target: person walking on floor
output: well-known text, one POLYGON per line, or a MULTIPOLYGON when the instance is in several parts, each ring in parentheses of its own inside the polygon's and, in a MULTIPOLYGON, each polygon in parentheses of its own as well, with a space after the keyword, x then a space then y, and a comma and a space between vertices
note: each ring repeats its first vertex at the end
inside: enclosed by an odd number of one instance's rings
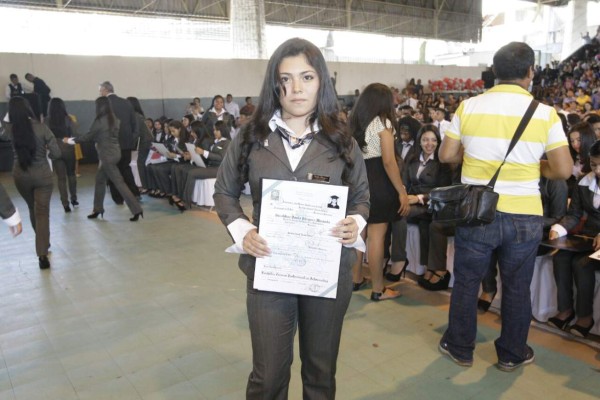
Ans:
POLYGON ((88 215, 88 219, 94 219, 104 214, 104 200, 106 189, 107 180, 110 179, 134 216, 129 220, 133 222, 138 221, 140 215, 143 219, 143 210, 138 200, 129 189, 120 173, 117 165, 121 156, 121 151, 119 145, 119 122, 112 110, 109 100, 105 97, 100 97, 95 100, 96 110, 96 117, 91 126, 88 133, 72 138, 63 138, 64 142, 72 145, 83 142, 90 141, 95 141, 98 155, 100 161, 96 176, 94 194, 94 206, 92 214, 88 215))
POLYGON ((33 111, 25 98, 17 96, 9 100, 8 122, 2 121, 3 131, 0 135, 5 139, 11 140, 14 149, 15 159, 13 170, 14 181, 17 189, 26 202, 28 207, 32 226, 35 232, 36 251, 41 269, 51 268, 48 253, 50 245, 50 203, 53 186, 53 175, 48 158, 52 160, 58 159, 61 155, 60 149, 52 132, 35 118, 33 111))

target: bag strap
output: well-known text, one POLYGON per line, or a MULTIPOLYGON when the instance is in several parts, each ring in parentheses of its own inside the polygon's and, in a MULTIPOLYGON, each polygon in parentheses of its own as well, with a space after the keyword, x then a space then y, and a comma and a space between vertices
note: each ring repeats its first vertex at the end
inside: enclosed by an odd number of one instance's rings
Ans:
POLYGON ((537 100, 533 99, 530 104, 519 124, 510 143, 504 159, 492 178, 489 182, 487 186, 494 188, 497 179, 499 175, 500 170, 505 163, 508 156, 513 149, 520 138, 531 119, 535 111, 539 104, 537 100))

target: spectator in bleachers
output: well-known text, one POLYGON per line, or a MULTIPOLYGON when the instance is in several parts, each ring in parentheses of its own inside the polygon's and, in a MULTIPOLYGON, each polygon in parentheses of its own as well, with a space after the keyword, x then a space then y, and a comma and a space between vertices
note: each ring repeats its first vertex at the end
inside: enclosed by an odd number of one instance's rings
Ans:
POLYGON ((228 113, 232 115, 236 122, 240 115, 240 109, 239 105, 235 102, 234 103, 233 98, 231 94, 227 94, 226 99, 224 106, 228 113))
MULTIPOLYGON (((549 324, 561 329, 565 329, 577 336, 586 337, 594 325, 593 314, 593 302, 595 282, 595 271, 600 270, 600 261, 588 257, 590 252, 572 252, 564 250, 560 250, 553 259, 558 301, 558 314, 548 320, 549 324), (578 291, 574 302, 573 280, 578 291), (569 325, 576 315, 577 319, 574 324, 569 325)), ((565 235, 579 224, 583 215, 588 214, 580 234, 594 238, 593 246, 595 251, 600 249, 600 198, 598 181, 600 177, 600 141, 596 141, 590 149, 588 159, 590 172, 579 181, 568 208, 567 215, 556 224, 551 227, 549 238, 553 239, 565 235)))
POLYGON ((167 134, 165 133, 163 123, 161 119, 156 119, 153 124, 152 137, 153 135, 153 141, 158 143, 162 143, 165 141, 167 134))
POLYGON ((597 140, 600 140, 600 115, 594 113, 590 113, 584 117, 584 121, 585 121, 591 125, 594 131, 597 140))

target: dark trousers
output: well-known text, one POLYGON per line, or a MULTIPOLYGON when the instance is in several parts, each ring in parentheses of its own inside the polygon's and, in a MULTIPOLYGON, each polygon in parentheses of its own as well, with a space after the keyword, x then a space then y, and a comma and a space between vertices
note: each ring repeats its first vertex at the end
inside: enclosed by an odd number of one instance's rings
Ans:
POLYGON ((38 257, 47 255, 50 242, 50 233, 49 212, 51 196, 53 188, 53 177, 49 167, 45 166, 40 168, 36 167, 30 167, 26 172, 16 167, 13 174, 16 188, 27 204, 29 211, 31 224, 35 232, 36 253, 38 257))
POLYGON ((185 186, 187 179, 189 171, 195 169, 200 168, 188 162, 185 163, 180 163, 172 166, 171 171, 171 193, 177 195, 180 199, 184 199, 185 186))
MULTIPOLYGON (((125 183, 131 192, 136 198, 140 196, 139 190, 135 182, 134 176, 130 166, 131 160, 131 149, 125 150, 121 149, 121 158, 117 164, 117 167, 125 183)), ((110 179, 108 182, 110 189, 111 196, 114 202, 118 204, 122 204, 124 200, 118 189, 116 188, 114 183, 110 179)))
POLYGON ((74 146, 58 142, 61 150, 61 158, 52 161, 54 170, 57 176, 58 186, 61 202, 64 207, 69 206, 69 192, 70 194, 71 201, 77 201, 77 182, 75 174, 75 167, 76 163, 74 146))
POLYGON ((335 398, 336 387, 335 374, 343 321, 352 294, 351 273, 340 271, 336 299, 331 299, 253 290, 253 280, 247 279, 247 309, 251 335, 253 356, 253 369, 248 380, 246 395, 246 400, 284 400, 288 398, 290 368, 293 360, 294 338, 297 329, 299 333, 299 345, 304 399, 319 400, 331 400, 335 398))
POLYGON ((497 249, 502 286, 502 299, 501 310, 502 326, 501 335, 495 342, 498 359, 504 362, 522 362, 526 353, 526 345, 532 313, 531 309, 530 288, 538 245, 542 237, 542 216, 510 214, 498 212, 492 224, 475 227, 457 227, 455 236, 454 285, 451 297, 448 327, 443 338, 452 354, 461 359, 472 360, 477 330, 477 303, 480 284, 488 269, 493 251, 497 249))
POLYGON ((557 293, 558 309, 560 312, 575 308, 578 317, 587 317, 593 314, 593 306, 595 282, 595 271, 600 269, 600 262, 589 258, 589 253, 579 253, 560 250, 553 258, 553 265, 554 275, 557 287, 557 293), (574 308, 573 280, 577 289, 576 299, 574 308))
POLYGON ((449 236, 454 236, 455 232, 455 228, 452 226, 446 226, 435 221, 433 221, 429 226, 429 249, 427 265, 429 270, 436 271, 447 271, 447 242, 449 236))
POLYGON ((142 208, 136 197, 132 194, 121 175, 116 163, 104 162, 100 162, 96 175, 94 197, 94 212, 103 212, 104 210, 103 204, 106 190, 106 185, 109 178, 112 181, 115 188, 114 190, 118 192, 129 208, 133 215, 142 212, 142 208))
POLYGON ((183 199, 185 203, 189 206, 191 206, 195 185, 197 179, 209 179, 216 178, 218 169, 218 167, 209 167, 205 168, 197 168, 188 170, 187 175, 185 182, 184 195, 183 199))

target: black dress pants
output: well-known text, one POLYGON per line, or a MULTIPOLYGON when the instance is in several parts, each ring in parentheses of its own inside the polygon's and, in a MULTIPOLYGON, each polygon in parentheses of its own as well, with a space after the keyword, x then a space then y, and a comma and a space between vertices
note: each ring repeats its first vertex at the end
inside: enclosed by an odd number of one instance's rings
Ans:
MULTIPOLYGON (((118 168, 127 186, 134 196, 137 198, 140 196, 139 190, 137 186, 130 166, 131 160, 131 149, 125 150, 121 149, 121 158, 117 165, 117 169, 118 168)), ((111 197, 116 204, 123 204, 124 200, 120 193, 116 188, 112 181, 109 180, 108 183, 110 189, 111 197)))

